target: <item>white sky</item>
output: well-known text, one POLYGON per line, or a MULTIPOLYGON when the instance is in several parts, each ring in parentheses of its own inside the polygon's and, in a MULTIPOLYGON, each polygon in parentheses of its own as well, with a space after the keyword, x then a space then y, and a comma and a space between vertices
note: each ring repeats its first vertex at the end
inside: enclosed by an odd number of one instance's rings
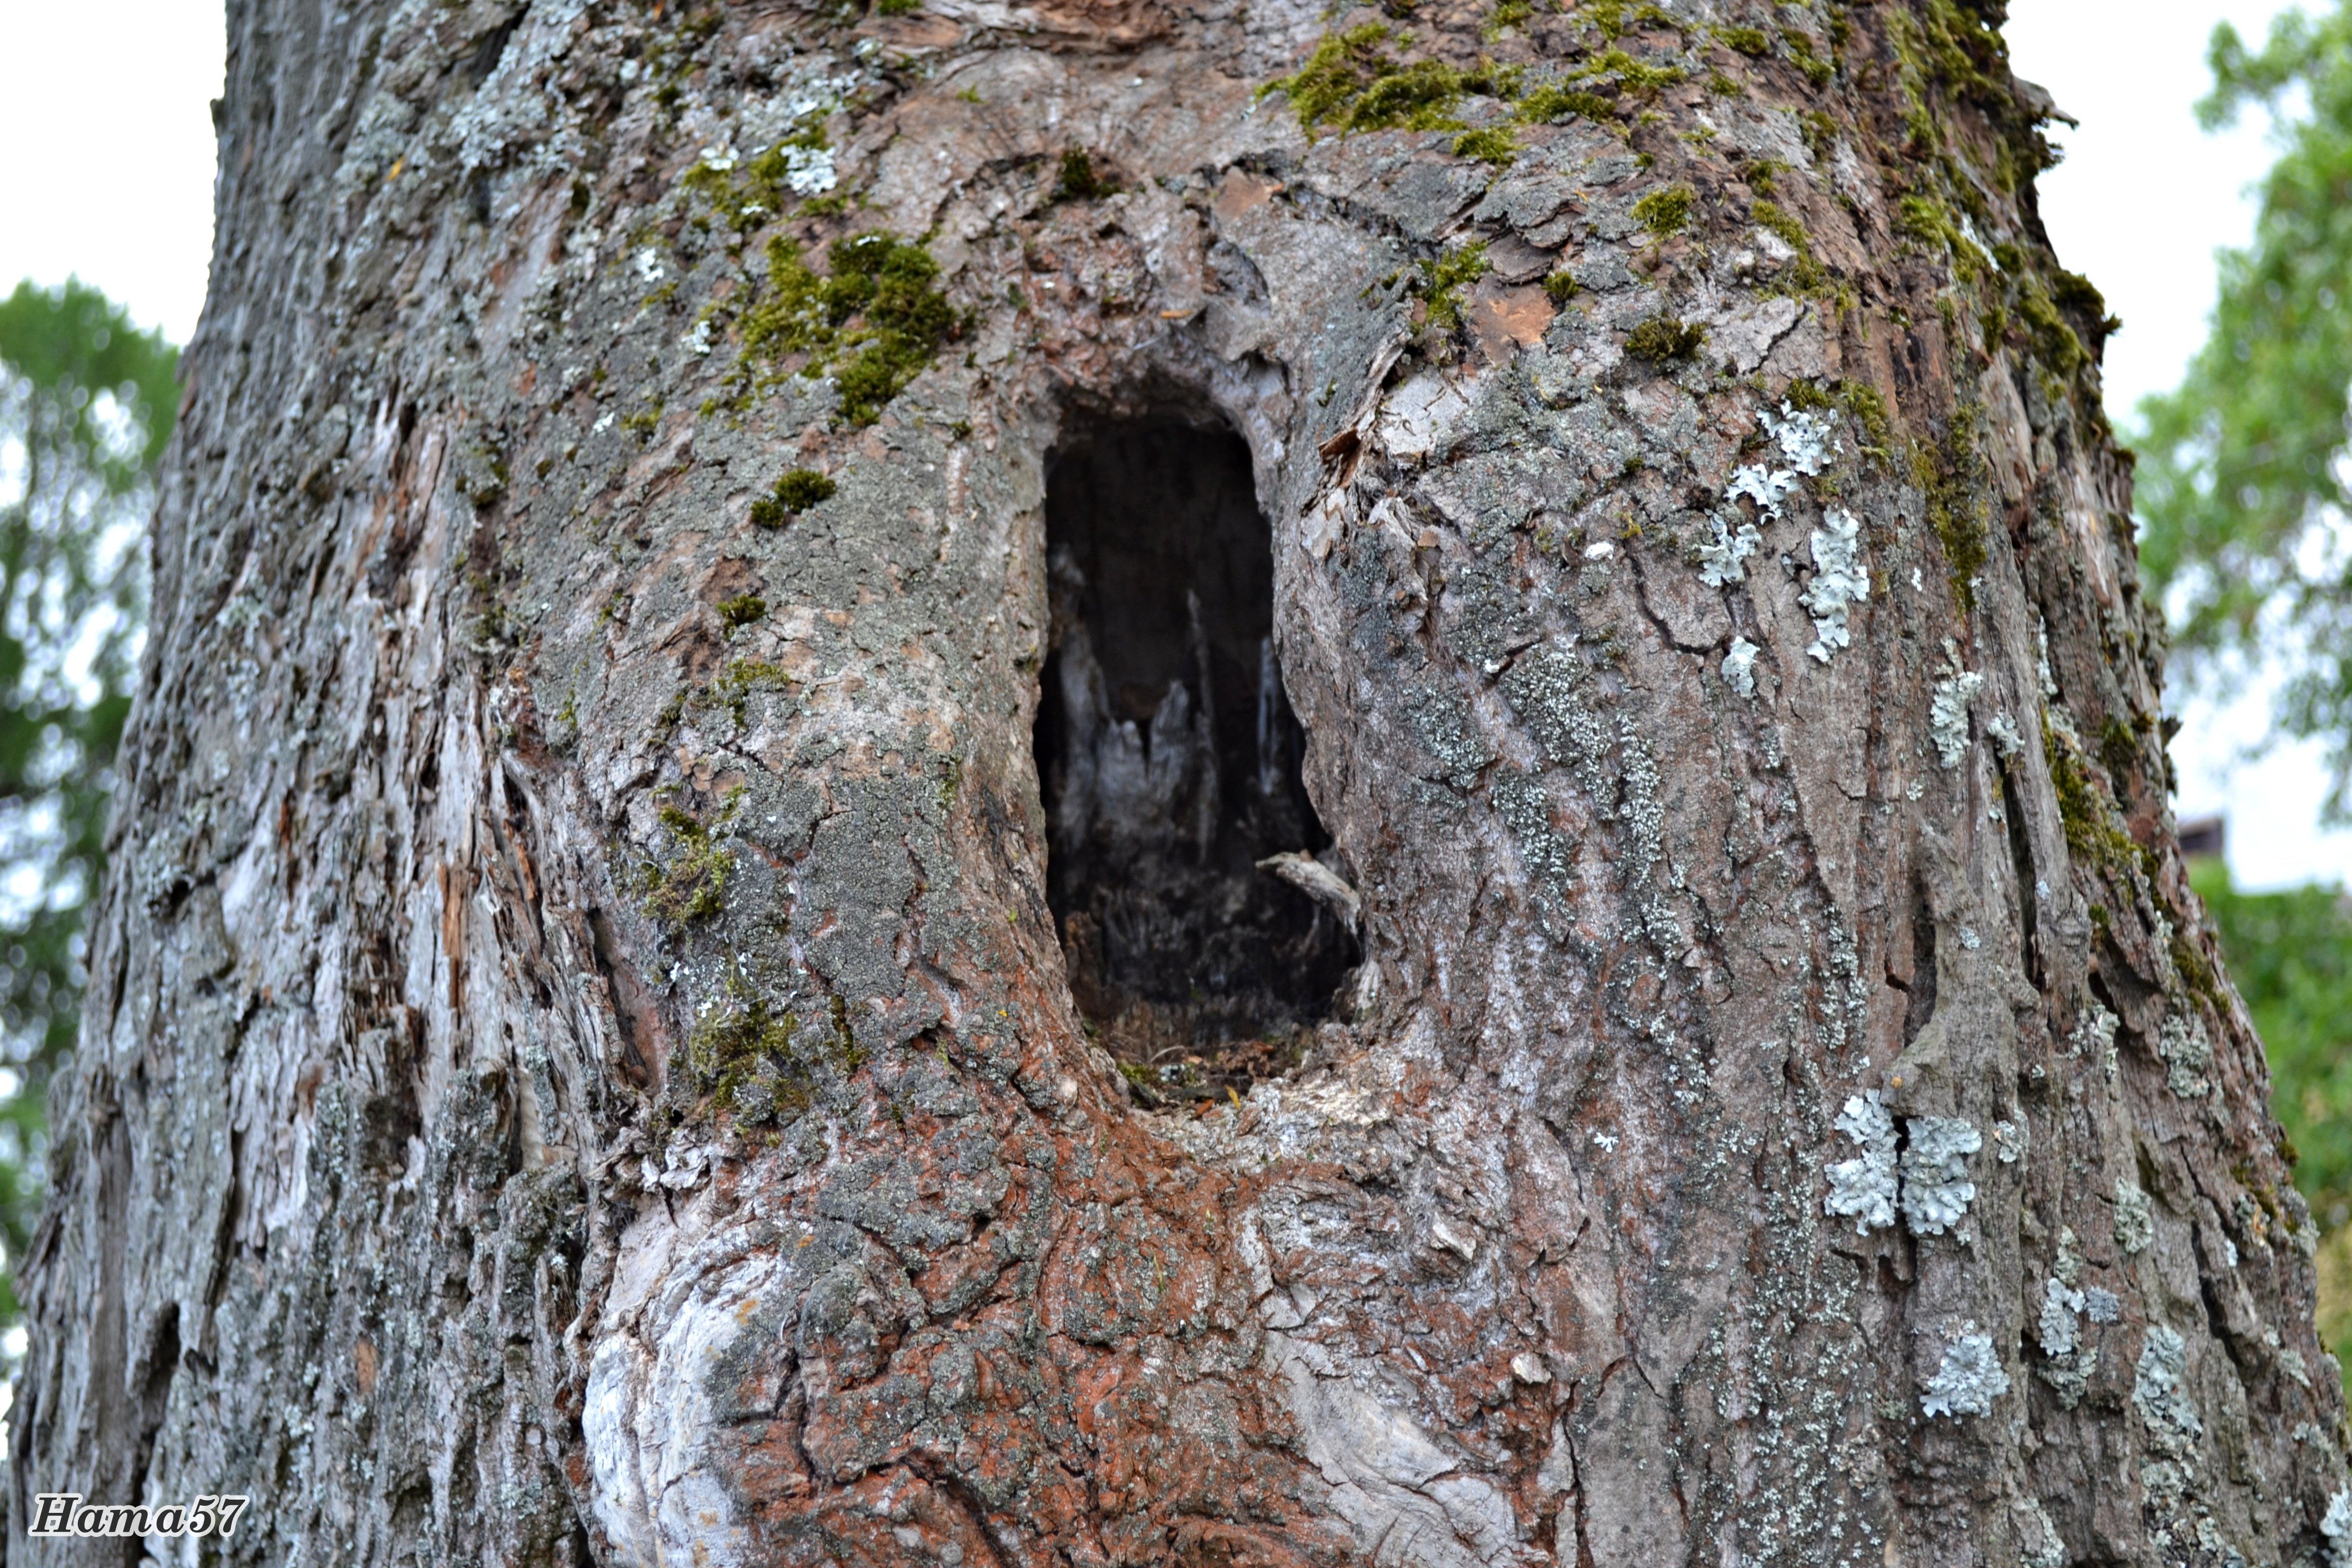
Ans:
MULTIPOLYGON (((2126 327, 2106 344, 2105 380, 2109 414, 2124 428, 2141 396, 2172 387, 2203 340, 2216 289, 2213 249, 2250 239, 2255 209, 2246 191, 2273 156, 2263 116, 2246 116, 2232 129, 2209 136, 2197 126, 2192 105, 2210 86, 2203 54, 2214 25, 2227 18, 2252 43, 2285 6, 2273 0, 2011 0, 2007 34, 2017 74, 2045 86, 2081 128, 2059 128, 2067 160, 2039 181, 2041 213, 2063 263, 2096 283, 2126 327)), ((2242 755, 2268 731, 2269 688, 2259 687, 2225 704, 2176 702, 2185 726, 2172 746, 2182 785, 2175 805, 2179 816, 2227 814, 2229 858, 2239 886, 2264 888, 2319 879, 2352 879, 2352 832, 2322 832, 2317 813, 2326 788, 2317 743, 2279 746, 2257 761, 2242 755)))
MULTIPOLYGON (((0 292, 23 276, 51 285, 74 273, 126 303, 136 320, 185 342, 200 310, 210 248, 213 136, 207 102, 221 91, 223 28, 216 0, 0 0, 0 292), (92 84, 101 84, 110 105, 94 110, 92 84)), ((2199 131, 2190 108, 2209 85, 2203 53, 2214 23, 2227 17, 2256 39, 2281 6, 2276 0, 2011 0, 2008 35, 2018 73, 2046 87, 2082 128, 2062 133, 2068 161, 2041 181, 2041 211, 2063 262, 2093 279, 2126 326, 2107 346, 2109 409, 2122 426, 2140 395, 2171 386, 2202 339, 2214 292, 2213 248, 2247 239, 2253 210, 2242 193, 2269 162, 2264 130, 2253 123, 2211 137, 2199 131)), ((2267 693, 2254 690, 2221 710, 2191 704, 2174 750, 2182 775, 2179 815, 2230 809, 2230 858, 2242 886, 2275 886, 2319 877, 2352 879, 2352 832, 2321 833, 2315 818, 2324 785, 2314 746, 2278 748, 2258 762, 2231 763, 2266 731, 2267 693)))
POLYGON ((218 0, 0 0, 0 294, 24 277, 51 286, 75 274, 126 304, 141 326, 162 326, 173 342, 186 342, 201 308, 210 253, 215 142, 208 106, 223 87, 224 21, 218 0))

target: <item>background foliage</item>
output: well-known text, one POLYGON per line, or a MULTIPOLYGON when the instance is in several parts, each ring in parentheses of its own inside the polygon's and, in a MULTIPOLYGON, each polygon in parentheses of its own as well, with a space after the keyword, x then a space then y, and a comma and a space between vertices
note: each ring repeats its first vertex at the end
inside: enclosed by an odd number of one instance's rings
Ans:
MULTIPOLYGON (((141 538, 176 402, 176 351, 154 332, 138 332, 121 309, 97 290, 71 281, 55 291, 22 284, 0 304, 0 1233, 12 1275, 39 1206, 47 1080, 72 1047, 79 1025, 85 909, 104 858, 113 758, 127 714, 142 607, 141 538)), ((16 1321, 13 1281, 0 1280, 0 1327, 16 1321)))
MULTIPOLYGON (((2256 106, 2271 111, 2279 155, 2260 184, 2252 243, 2220 255, 2220 290, 2207 342, 2176 390, 2141 404, 2137 492, 2142 570, 2167 609, 2174 645, 2168 684, 2223 695, 2231 680, 2262 669, 2284 674, 2276 729, 2325 741, 2332 775, 2328 816, 2352 817, 2352 460, 2347 460, 2347 403, 2352 403, 2352 0, 2281 15, 2258 49, 2223 23, 2208 48, 2214 87, 2197 110, 2210 130, 2256 106)), ((2199 866, 2192 877, 2218 925, 2227 963, 2264 1041, 2273 1077, 2273 1108, 2301 1154, 2295 1181, 2329 1237, 2321 1253, 2321 1334, 2341 1358, 2352 1358, 2352 905, 2336 887, 2241 894, 2216 860, 2199 866)))
POLYGON ((2352 902, 2340 888, 2314 886, 2265 893, 2239 893, 2219 858, 2194 863, 2190 878, 2218 926, 2230 973, 2251 1012, 2270 1061, 2273 1080, 2273 1107, 2299 1154, 2294 1181, 2329 1238, 2321 1255, 2321 1332, 2340 1360, 2352 1360, 2352 902))
MULTIPOLYGON (((2208 341, 2177 390, 2141 405, 2137 492, 2143 567, 2170 614, 2176 685, 2225 674, 2288 647, 2291 669, 2277 719, 2287 732, 2326 739, 2334 779, 2328 811, 2340 820, 2352 796, 2352 531, 2347 531, 2347 405, 2352 384, 2352 2, 2315 17, 2295 10, 2277 18, 2263 48, 2252 51, 2227 23, 2216 29, 2209 53, 2215 86, 2198 111, 2210 129, 2258 104, 2275 111, 2281 153, 2259 186, 2257 228, 2248 247, 2221 254, 2221 290, 2208 341)), ((2161 243, 2161 216, 2151 214, 2150 243, 2161 243)))

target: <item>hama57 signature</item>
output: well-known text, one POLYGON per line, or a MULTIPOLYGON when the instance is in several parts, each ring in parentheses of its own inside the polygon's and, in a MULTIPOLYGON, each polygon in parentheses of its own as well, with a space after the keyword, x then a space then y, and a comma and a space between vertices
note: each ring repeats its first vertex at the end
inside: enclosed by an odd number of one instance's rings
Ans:
POLYGON ((102 1505, 84 1502, 82 1494, 52 1493, 36 1495, 28 1535, 37 1538, 71 1537, 131 1539, 185 1536, 230 1538, 250 1500, 248 1495, 200 1495, 188 1504, 150 1505, 102 1505))

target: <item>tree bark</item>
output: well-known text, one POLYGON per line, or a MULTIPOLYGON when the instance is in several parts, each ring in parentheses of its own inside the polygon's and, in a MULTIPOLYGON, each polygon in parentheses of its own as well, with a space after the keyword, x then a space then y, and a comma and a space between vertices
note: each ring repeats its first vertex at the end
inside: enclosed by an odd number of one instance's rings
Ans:
POLYGON ((2009 77, 1994 8, 1935 0, 1759 7, 1399 8, 1385 41, 1296 0, 935 0, 904 14, 568 0, 233 4, 212 289, 154 528, 154 607, 78 1061, 55 1097, 51 1205, 24 1269, 32 1342, 13 1408, 11 1549, 29 1562, 121 1561, 121 1542, 28 1541, 37 1493, 121 1502, 252 1494, 226 1557, 263 1563, 2333 1563, 2347 1551, 2340 1384, 2313 1334, 2313 1226, 2293 1191, 2258 1041, 2225 979, 2174 843, 2160 726, 2161 616, 2136 591, 2127 462, 2097 411, 2097 296, 2056 268, 2032 207, 2047 99, 2009 77), (1272 553, 1181 543, 1232 435, 1272 553), (1063 498, 1101 492, 1098 553, 1055 553, 1063 498), (1102 563, 1154 528, 1159 565, 1102 563))

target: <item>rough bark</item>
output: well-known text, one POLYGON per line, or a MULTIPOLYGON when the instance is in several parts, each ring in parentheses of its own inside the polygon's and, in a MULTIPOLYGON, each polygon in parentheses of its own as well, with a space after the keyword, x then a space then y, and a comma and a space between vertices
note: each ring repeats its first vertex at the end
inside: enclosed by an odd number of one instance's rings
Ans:
MULTIPOLYGON (((2312 1331, 2312 1225, 2289 1185, 2261 1053, 2180 870, 2158 731, 2161 623, 2135 588, 2126 463, 2096 413, 2096 298, 2057 272, 2032 207, 2044 100, 2011 79, 1990 24, 1949 0, 1491 15, 1426 0, 1393 58, 1523 63, 1450 107, 1474 128, 1570 69, 1588 94, 1500 151, 1449 130, 1302 131, 1299 94, 1254 95, 1361 15, 1290 4, 948 0, 868 19, 780 5, 243 0, 232 6, 215 274, 154 532, 154 614, 79 1058, 54 1106, 53 1203, 25 1270, 33 1340, 13 1415, 12 1551, 34 1494, 256 1496, 227 1558, 299 1563, 2122 1563, 2334 1561, 2342 1395, 2312 1331), (1360 917, 1341 998, 1196 1006, 1057 930, 1047 862, 1119 844, 1046 816, 1032 738, 1042 703, 1087 694, 1049 547, 1053 455, 1137 422, 1239 435, 1271 541, 1270 633, 1315 814, 1285 932, 1360 917), (820 292, 868 230, 900 237, 898 359, 863 361, 820 292), (1265 1028, 1260 1045, 1129 1086, 1072 997, 1084 965, 1109 1044, 1265 1028)), ((1261 899, 1229 776, 1196 758, 1128 801, 1156 866, 1195 846, 1166 900, 1261 899)), ((1209 655, 1136 679, 1160 707, 1047 748, 1099 762, 1224 745, 1209 655)), ((1185 648, 1243 647, 1210 606, 1183 620, 1185 648)), ((117 1560, 120 1544, 42 1542, 40 1561, 117 1560)))

